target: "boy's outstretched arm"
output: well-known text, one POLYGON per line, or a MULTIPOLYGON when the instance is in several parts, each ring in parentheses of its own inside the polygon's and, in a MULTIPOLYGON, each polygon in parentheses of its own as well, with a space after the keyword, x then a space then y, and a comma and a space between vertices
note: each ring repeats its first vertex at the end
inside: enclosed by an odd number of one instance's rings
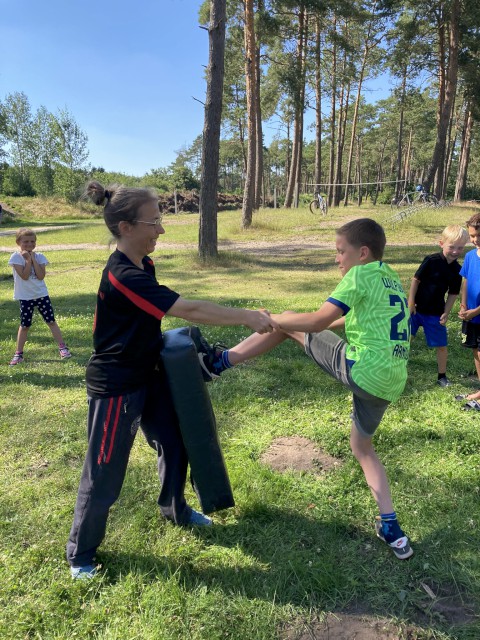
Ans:
POLYGON ((281 314, 272 314, 272 319, 274 319, 282 330, 289 332, 317 333, 329 328, 332 324, 343 316, 343 309, 327 300, 318 311, 307 313, 297 313, 285 312, 281 314))
POLYGON ((343 329, 345 326, 345 316, 344 316, 340 318, 331 323, 328 327, 329 330, 343 329))
POLYGON ((310 313, 298 313, 287 311, 280 314, 272 314, 271 318, 278 323, 280 329, 276 329, 273 333, 261 335, 254 333, 240 343, 228 350, 228 354, 231 365, 235 365, 269 352, 288 338, 292 339, 303 347, 304 337, 304 332, 317 332, 327 328, 339 328, 344 325, 344 318, 341 317, 343 312, 341 308, 329 302, 325 302, 318 311, 310 313))

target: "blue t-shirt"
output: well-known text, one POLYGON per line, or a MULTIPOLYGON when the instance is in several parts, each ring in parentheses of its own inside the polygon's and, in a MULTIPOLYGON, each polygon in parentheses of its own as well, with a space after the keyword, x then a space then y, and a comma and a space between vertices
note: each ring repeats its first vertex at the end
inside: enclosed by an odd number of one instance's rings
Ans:
MULTIPOLYGON (((480 258, 477 253, 477 249, 473 249, 466 254, 463 265, 459 274, 467 280, 467 305, 468 309, 473 309, 480 306, 480 258)), ((480 324, 480 314, 470 320, 471 323, 480 324)))

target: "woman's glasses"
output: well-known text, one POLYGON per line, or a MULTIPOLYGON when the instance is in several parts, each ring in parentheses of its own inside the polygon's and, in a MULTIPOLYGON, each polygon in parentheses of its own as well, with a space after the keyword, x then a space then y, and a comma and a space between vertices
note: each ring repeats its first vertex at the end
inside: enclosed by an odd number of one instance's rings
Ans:
POLYGON ((162 217, 158 217, 160 218, 157 218, 153 221, 148 221, 138 220, 138 218, 135 222, 149 225, 154 226, 161 226, 162 224, 162 217))

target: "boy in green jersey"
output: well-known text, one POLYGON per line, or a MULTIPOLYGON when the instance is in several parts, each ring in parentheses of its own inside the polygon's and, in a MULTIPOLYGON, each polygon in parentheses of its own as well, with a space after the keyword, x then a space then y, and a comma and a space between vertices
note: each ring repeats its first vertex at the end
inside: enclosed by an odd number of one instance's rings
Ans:
POLYGON ((380 513, 375 525, 377 535, 390 546, 398 559, 408 559, 413 553, 408 538, 399 526, 393 506, 388 482, 384 467, 377 456, 372 443, 372 438, 390 402, 397 400, 406 384, 410 339, 408 303, 397 273, 382 261, 386 240, 383 228, 373 220, 366 218, 352 221, 338 229, 336 240, 336 258, 342 277, 341 281, 318 311, 307 313, 286 312, 271 315, 281 328, 268 335, 253 334, 233 348, 223 351, 197 343, 200 363, 208 377, 217 377, 225 369, 271 350, 287 338, 295 340, 320 367, 351 390, 353 394, 353 406, 350 442, 352 451, 361 466, 380 513), (345 327, 347 341, 343 340, 330 330, 345 327))

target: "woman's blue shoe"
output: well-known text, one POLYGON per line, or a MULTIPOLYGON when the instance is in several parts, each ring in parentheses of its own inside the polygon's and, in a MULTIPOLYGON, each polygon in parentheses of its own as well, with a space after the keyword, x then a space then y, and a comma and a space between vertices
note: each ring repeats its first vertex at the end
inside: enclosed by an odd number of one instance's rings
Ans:
POLYGON ((192 509, 189 521, 188 522, 189 525, 204 526, 212 526, 213 524, 212 519, 205 515, 192 509))
POLYGON ((91 579, 97 575, 97 568, 93 565, 87 565, 83 566, 75 567, 77 566, 71 566, 70 568, 72 579, 85 580, 91 579))

